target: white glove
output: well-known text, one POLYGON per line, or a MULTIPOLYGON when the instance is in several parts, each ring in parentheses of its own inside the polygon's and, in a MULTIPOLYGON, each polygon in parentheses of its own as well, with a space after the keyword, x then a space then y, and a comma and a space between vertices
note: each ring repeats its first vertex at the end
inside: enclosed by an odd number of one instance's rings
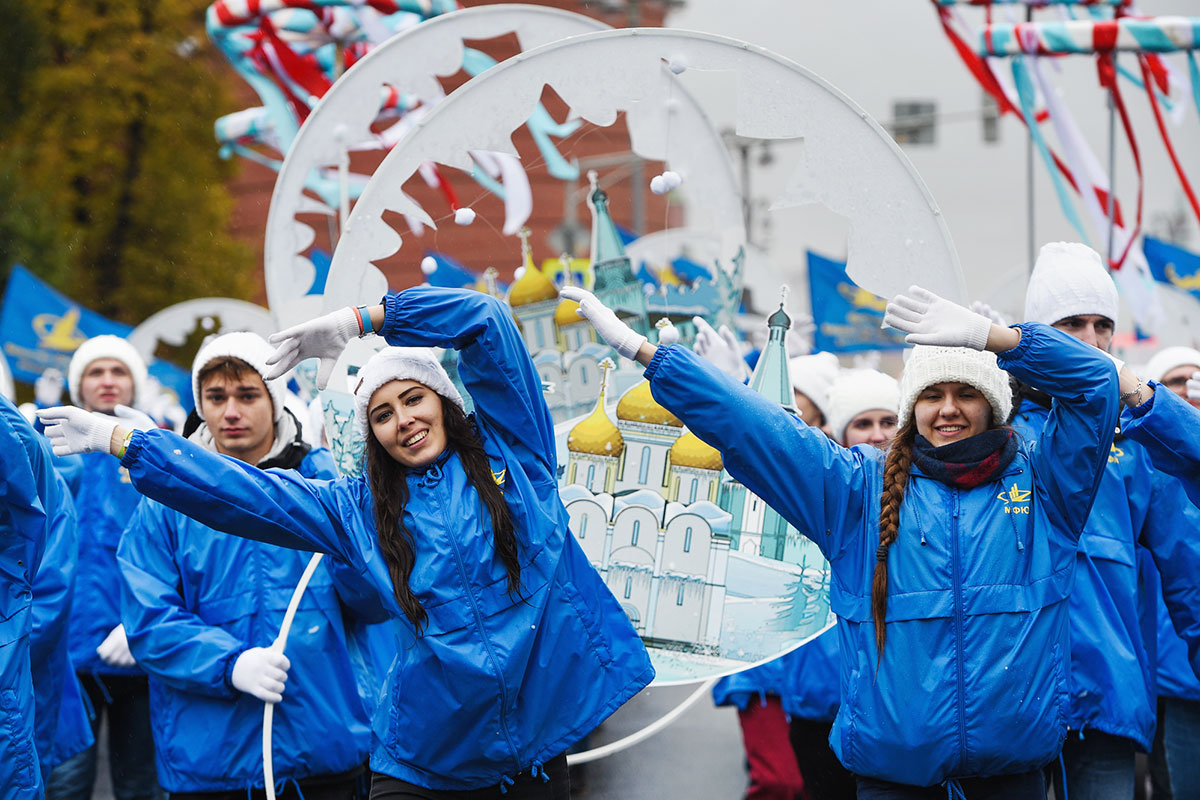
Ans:
POLYGON ((317 379, 318 389, 325 389, 332 374, 335 364, 348 342, 361 334, 356 311, 352 308, 346 307, 271 335, 267 341, 276 346, 276 350, 267 360, 267 365, 273 365, 265 377, 269 380, 280 377, 301 362, 309 358, 320 358, 317 379))
POLYGON ((104 415, 93 414, 73 406, 59 406, 54 408, 39 409, 36 414, 45 426, 45 433, 50 442, 55 455, 60 456, 93 452, 109 453, 113 431, 119 426, 115 418, 104 415))
POLYGON ((886 305, 884 324, 906 333, 905 342, 912 344, 967 347, 977 350, 985 349, 992 322, 987 318, 953 302, 944 299, 914 284, 906 293, 898 294, 886 305))
POLYGON ((1186 389, 1188 400, 1200 401, 1200 371, 1196 371, 1187 382, 1186 389))
POLYGON ((131 652, 123 624, 120 624, 111 630, 102 643, 96 648, 96 652, 105 663, 118 667, 132 667, 137 663, 131 652))
POLYGON ((158 429, 157 423, 148 415, 138 410, 128 406, 118 404, 115 408, 113 416, 97 412, 91 412, 96 416, 102 419, 108 420, 121 427, 141 431, 146 431, 158 429))
POLYGON ((695 352, 710 363, 737 381, 744 381, 748 376, 748 366, 740 355, 740 347, 735 336, 727 326, 723 325, 718 333, 704 318, 697 316, 692 319, 697 329, 694 344, 695 352))
POLYGON ((985 302, 979 301, 974 301, 969 305, 969 310, 982 316, 988 319, 994 324, 1004 327, 1008 327, 1009 323, 1002 315, 985 302))
POLYGON ((276 703, 281 702, 290 662, 284 654, 267 648, 255 647, 243 651, 235 661, 231 676, 231 681, 234 687, 265 702, 276 703))
POLYGON ((63 374, 55 368, 48 368, 34 381, 35 398, 37 405, 44 408, 59 405, 62 401, 61 397, 65 382, 63 374))
POLYGON ((560 291, 561 296, 580 303, 579 314, 590 322, 600 336, 622 356, 634 360, 643 343, 648 339, 634 331, 617 317, 613 311, 605 306, 590 292, 579 287, 567 286, 560 291))

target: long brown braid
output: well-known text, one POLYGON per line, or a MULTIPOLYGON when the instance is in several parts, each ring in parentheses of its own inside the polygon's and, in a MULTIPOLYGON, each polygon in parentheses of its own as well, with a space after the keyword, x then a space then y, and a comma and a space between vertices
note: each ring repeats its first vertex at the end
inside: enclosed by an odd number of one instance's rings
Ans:
POLYGON ((886 456, 883 478, 879 527, 880 544, 877 548, 872 590, 872 607, 879 661, 881 661, 886 639, 886 620, 888 585, 888 550, 897 537, 901 509, 913 459, 913 449, 917 427, 912 415, 898 431, 886 456))

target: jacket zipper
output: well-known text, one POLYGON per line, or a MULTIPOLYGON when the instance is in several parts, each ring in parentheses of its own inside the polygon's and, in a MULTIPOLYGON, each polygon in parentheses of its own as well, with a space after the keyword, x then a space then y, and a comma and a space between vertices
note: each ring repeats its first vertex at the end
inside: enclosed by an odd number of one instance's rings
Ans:
POLYGON ((960 498, 958 489, 953 490, 952 558, 954 604, 956 639, 956 658, 958 690, 957 695, 957 708, 959 728, 960 772, 967 774, 966 744, 966 721, 964 697, 965 685, 963 650, 964 644, 963 628, 964 624, 963 617, 962 582, 960 552, 959 502, 960 498))
MULTIPOLYGON (((513 755, 515 771, 520 769, 519 754, 509 732, 507 714, 509 693, 499 662, 484 629, 483 620, 463 562, 459 544, 447 517, 445 503, 439 503, 446 526, 446 532, 454 550, 456 562, 470 603, 480 637, 499 684, 501 692, 500 724, 502 733, 513 755)), ((443 488, 439 480, 437 490, 440 496, 443 488)))

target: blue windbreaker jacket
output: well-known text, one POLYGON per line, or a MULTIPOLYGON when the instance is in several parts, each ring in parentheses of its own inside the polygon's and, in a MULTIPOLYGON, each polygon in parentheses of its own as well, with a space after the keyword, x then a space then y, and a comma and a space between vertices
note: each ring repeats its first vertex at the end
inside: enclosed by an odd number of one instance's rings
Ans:
POLYGON ((77 518, 79 565, 76 571, 74 596, 68 634, 70 658, 77 672, 98 675, 143 675, 140 667, 118 667, 107 664, 96 654, 96 649, 121 621, 120 611, 121 593, 116 554, 123 530, 133 516, 141 497, 130 481, 128 472, 107 453, 88 453, 82 455, 55 459, 55 466, 66 480, 73 494, 77 518))
MULTIPOLYGON (((263 787, 262 746, 263 702, 234 688, 229 679, 235 659, 248 648, 269 646, 277 636, 288 602, 312 554, 219 533, 154 501, 145 498, 127 528, 117 554, 123 583, 123 618, 132 654, 149 674, 151 716, 160 785, 169 792, 211 792, 263 787)), ((369 715, 364 707, 347 647, 342 611, 329 568, 323 560, 313 576, 297 610, 284 653, 292 663, 282 701, 275 707, 273 725, 273 765, 276 782, 347 772, 364 763, 370 750, 369 715)), ((305 478, 328 479, 336 475, 328 450, 310 450, 297 469, 305 478)))
POLYGON ((47 485, 38 490, 46 498, 50 519, 44 554, 33 582, 33 622, 30 653, 35 699, 35 737, 43 778, 58 764, 90 746, 93 738, 80 687, 68 655, 68 623, 72 607, 74 580, 78 558, 76 517, 70 491, 63 477, 51 468, 47 476, 47 485))
MULTIPOLYGON (((32 634, 35 616, 33 590, 53 523, 58 490, 47 445, 8 399, 0 395, 0 511, 0 783, 6 798, 31 799, 43 797, 43 783, 35 730, 37 708, 59 705, 50 695, 55 689, 42 682, 40 695, 35 693, 31 668, 32 634)), ((44 662, 49 657, 43 653, 39 658, 44 662)))
POLYGON ((1156 468, 1179 478, 1193 503, 1200 505, 1200 411, 1171 391, 1151 380, 1149 385, 1155 389, 1152 397, 1143 405, 1122 411, 1121 424, 1123 433, 1143 445, 1150 454, 1156 468))
POLYGON ((750 702, 759 701, 767 694, 779 695, 783 709, 788 716, 812 721, 827 722, 834 721, 839 707, 839 667, 838 634, 835 628, 823 633, 815 639, 788 653, 763 665, 722 678, 713 688, 714 703, 719 706, 734 705, 743 711, 750 702))
POLYGON ((1057 401, 1038 444, 1022 448, 998 480, 971 490, 954 489, 913 467, 901 512, 899 536, 890 549, 887 643, 881 662, 876 648, 871 605, 884 455, 871 447, 843 448, 757 393, 735 383, 681 347, 660 347, 646 372, 655 398, 703 439, 721 451, 727 470, 817 544, 832 564, 831 607, 837 615, 841 664, 841 703, 830 742, 842 763, 855 774, 924 787, 953 778, 1019 773, 1047 764, 1059 753, 1066 721, 1067 598, 1072 584, 1076 546, 1106 462, 1118 414, 1116 376, 1112 362, 1093 348, 1044 325, 1022 324, 1020 344, 998 357, 1000 366, 1026 382, 1053 387, 1057 401))
MULTIPOLYGON (((1139 545, 1149 545, 1156 561, 1163 561, 1160 549, 1169 548, 1177 562, 1168 566, 1171 576, 1183 579, 1188 586, 1196 583, 1180 567, 1187 563, 1200 575, 1200 551, 1183 539, 1194 539, 1200 528, 1200 511, 1188 501, 1178 481, 1155 470, 1145 449, 1125 436, 1114 441, 1097 496, 1080 541, 1074 587, 1070 600, 1070 632, 1071 660, 1068 684, 1071 700, 1067 727, 1078 730, 1095 729, 1134 740, 1145 752, 1151 748, 1155 726, 1155 667, 1146 647, 1147 632, 1142 627, 1143 611, 1153 620, 1161 603, 1154 588, 1139 587, 1139 545)), ((1050 413, 1047 408, 1026 399, 1011 423, 1028 441, 1036 441, 1050 413)), ((1184 610, 1184 620, 1196 613, 1184 610)))
POLYGON ((397 604, 374 526, 371 495, 365 478, 307 482, 294 473, 261 470, 207 453, 166 432, 135 433, 123 461, 140 491, 218 529, 285 546, 321 550, 345 561, 376 589, 379 600, 399 622, 405 636, 387 679, 387 700, 377 710, 371 769, 426 787, 447 790, 487 787, 557 755, 589 732, 652 679, 653 667, 629 620, 569 532, 568 517, 557 492, 554 428, 537 373, 506 305, 478 292, 418 287, 387 298, 383 336, 395 345, 453 347, 460 351, 459 374, 476 405, 475 423, 512 513, 522 567, 520 596, 507 593, 504 566, 495 558, 490 518, 455 454, 449 451, 426 469, 409 474, 404 526, 417 533, 411 587, 428 614, 428 627, 417 637, 397 604))

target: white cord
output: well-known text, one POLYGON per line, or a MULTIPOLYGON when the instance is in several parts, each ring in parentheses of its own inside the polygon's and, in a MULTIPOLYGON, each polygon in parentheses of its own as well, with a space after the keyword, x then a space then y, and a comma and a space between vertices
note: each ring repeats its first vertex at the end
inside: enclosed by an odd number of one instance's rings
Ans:
POLYGON ((718 678, 712 678, 703 683, 687 698, 674 709, 654 723, 626 737, 594 749, 579 753, 568 754, 567 759, 568 765, 583 764, 615 754, 635 745, 654 735, 672 723, 700 699, 711 691, 718 678))
MULTIPOLYGON (((277 639, 270 645, 270 650, 280 653, 284 651, 291 626, 301 598, 305 590, 322 558, 323 553, 315 553, 308 563, 291 597, 277 639)), ((267 800, 276 800, 274 784, 272 753, 272 727, 274 703, 264 703, 263 734, 263 751, 264 785, 267 800)))

